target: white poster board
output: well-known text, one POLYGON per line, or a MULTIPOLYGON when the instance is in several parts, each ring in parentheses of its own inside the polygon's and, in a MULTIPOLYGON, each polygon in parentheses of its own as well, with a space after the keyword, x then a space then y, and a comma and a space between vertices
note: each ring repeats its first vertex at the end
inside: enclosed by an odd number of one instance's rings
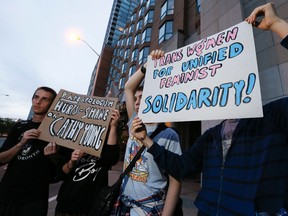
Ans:
POLYGON ((227 119, 255 117, 262 117, 263 113, 258 71, 255 48, 252 26, 244 22, 223 31, 176 50, 165 54, 165 56, 157 60, 152 60, 149 55, 143 93, 139 113, 139 117, 145 122, 168 122, 206 120, 227 119))

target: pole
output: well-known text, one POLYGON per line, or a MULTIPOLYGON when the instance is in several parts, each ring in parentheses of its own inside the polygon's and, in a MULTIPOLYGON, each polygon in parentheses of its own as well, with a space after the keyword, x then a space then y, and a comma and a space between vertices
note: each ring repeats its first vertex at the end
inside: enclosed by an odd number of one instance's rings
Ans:
POLYGON ((88 43, 84 40, 79 37, 76 39, 80 40, 86 44, 99 58, 100 56, 88 43))

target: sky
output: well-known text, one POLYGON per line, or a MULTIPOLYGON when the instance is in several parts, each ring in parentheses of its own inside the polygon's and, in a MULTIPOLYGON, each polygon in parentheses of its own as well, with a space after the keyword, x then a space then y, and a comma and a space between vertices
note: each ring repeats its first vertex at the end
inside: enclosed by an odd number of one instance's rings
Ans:
POLYGON ((27 119, 28 114, 31 106, 31 98, 36 88, 40 86, 48 86, 52 88, 57 92, 62 89, 81 94, 87 94, 88 87, 92 73, 98 57, 83 41, 74 39, 78 36, 89 44, 100 55, 112 6, 113 0, 51 0, 47 1, 31 0, 0 0, 0 27, 1 31, 0 38, 0 118, 27 119))

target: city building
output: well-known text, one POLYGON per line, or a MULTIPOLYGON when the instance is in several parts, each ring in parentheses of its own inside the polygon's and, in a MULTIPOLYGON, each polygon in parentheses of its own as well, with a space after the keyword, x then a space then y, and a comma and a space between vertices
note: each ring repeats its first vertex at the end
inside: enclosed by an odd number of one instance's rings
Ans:
POLYGON ((107 27, 106 33, 102 47, 101 55, 100 55, 92 73, 92 74, 88 90, 88 95, 103 96, 107 95, 106 89, 109 82, 109 74, 111 63, 113 56, 113 52, 118 41, 121 34, 123 34, 123 31, 126 25, 130 20, 133 11, 137 6, 141 0, 114 0, 111 11, 109 21, 107 27))
MULTIPOLYGON (((266 2, 255 0, 216 0, 176 0, 142 0, 137 2, 133 1, 133 6, 131 1, 119 1, 115 0, 113 6, 109 23, 100 59, 95 66, 90 93, 97 96, 111 95, 119 97, 122 105, 120 105, 121 109, 125 111, 125 97, 122 92, 124 88, 125 83, 141 65, 147 61, 147 57, 152 49, 161 49, 168 52, 182 47, 237 24, 243 21, 255 7, 266 2), (121 7, 117 10, 125 9, 130 12, 126 23, 122 22, 117 30, 112 24, 115 19, 116 3, 121 7), (124 7, 123 2, 130 4, 131 8, 124 7), (112 30, 114 30, 114 39, 112 30), (122 9, 120 2, 122 2, 122 9)), ((262 99, 264 104, 281 97, 288 95, 288 88, 286 84, 288 79, 288 58, 287 51, 281 47, 279 38, 269 31, 267 32, 254 29, 255 40, 260 78, 262 99)), ((179 131, 181 138, 183 148, 188 148, 199 135, 212 126, 220 122, 220 121, 184 122, 171 123, 171 125, 179 131)), ((288 8, 288 1, 276 0, 274 2, 278 12, 282 18, 288 19, 288 15, 286 12, 288 8)), ((124 125, 126 118, 123 118, 123 128, 125 129, 124 125)))

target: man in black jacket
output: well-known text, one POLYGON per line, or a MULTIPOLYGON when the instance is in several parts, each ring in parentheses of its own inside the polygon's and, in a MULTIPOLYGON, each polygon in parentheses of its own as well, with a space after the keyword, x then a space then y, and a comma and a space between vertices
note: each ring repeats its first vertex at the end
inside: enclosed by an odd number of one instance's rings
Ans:
MULTIPOLYGON (((199 211, 198 215, 205 216, 223 215, 227 216, 242 215, 263 215, 267 216, 274 215, 288 215, 288 159, 287 155, 288 151, 288 97, 273 102, 264 106, 264 118, 257 118, 241 119, 240 121, 232 120, 227 120, 216 126, 208 130, 186 151, 182 155, 178 155, 166 150, 151 140, 142 126, 142 122, 138 117, 133 121, 131 132, 138 139, 142 140, 143 144, 150 149, 147 151, 152 154, 159 167, 165 170, 171 175, 176 178, 182 179, 188 176, 199 172, 203 172, 202 186, 195 202, 195 204, 199 211), (226 147, 227 151, 223 151, 226 147)), ((272 3, 269 3, 256 8, 246 20, 249 23, 261 29, 273 31, 283 39, 281 43, 284 47, 288 49, 288 23, 278 17, 272 3), (264 14, 264 18, 259 22, 255 19, 264 14)))

